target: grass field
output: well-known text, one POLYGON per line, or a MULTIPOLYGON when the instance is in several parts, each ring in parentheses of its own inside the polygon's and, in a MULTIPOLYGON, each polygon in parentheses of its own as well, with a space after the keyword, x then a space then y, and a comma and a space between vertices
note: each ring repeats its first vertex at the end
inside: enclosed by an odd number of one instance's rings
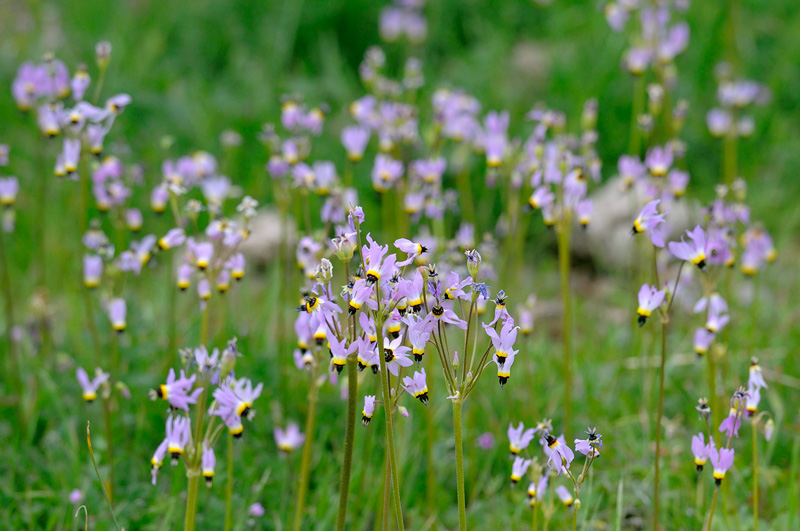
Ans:
MULTIPOLYGON (((689 24, 688 48, 674 59, 678 82, 667 90, 666 108, 685 98, 688 108, 683 129, 674 131, 669 112, 656 113, 650 138, 631 132, 638 83, 620 65, 636 22, 620 34, 609 29, 602 4, 573 1, 430 2, 422 9, 429 29, 424 43, 382 42, 377 26, 384 4, 359 0, 278 2, 232 1, 92 3, 0 2, 0 143, 10 146, 9 163, 0 173, 19 179, 19 194, 3 214, 15 213, 14 231, 2 233, 2 351, 6 370, 0 390, 0 526, 4 529, 83 529, 84 517, 74 511, 85 503, 90 529, 116 529, 84 437, 88 420, 100 475, 113 491, 113 512, 124 529, 181 529, 187 506, 186 467, 162 464, 156 487, 151 484, 150 458, 164 436, 166 405, 148 399, 148 391, 164 383, 169 367, 181 368, 178 347, 224 348, 229 338, 238 337, 237 374, 265 384, 253 407, 258 413, 233 446, 233 482, 228 492, 228 434, 222 430, 213 488, 198 492, 196 529, 336 529, 348 418, 347 371, 312 393, 309 373, 295 368, 295 322, 301 291, 313 284, 294 263, 299 236, 324 244, 338 234, 319 215, 328 195, 271 176, 264 166, 276 152, 264 139, 263 124, 272 122, 281 136, 282 97, 292 95, 327 114, 307 162, 333 160, 342 181, 351 180, 367 218, 359 229, 383 244, 433 235, 440 278, 454 268, 466 275, 465 248, 476 247, 483 257, 481 278, 493 299, 502 288, 518 325, 527 296, 536 294, 533 332, 519 335, 513 375, 501 390, 492 363, 463 405, 463 468, 467 527, 474 529, 573 528, 573 510, 559 503, 553 488, 573 483, 553 474, 544 501, 532 512, 525 491, 531 476, 509 489, 508 425, 552 419, 554 436, 563 433, 570 444, 596 425, 604 443, 581 488, 576 523, 579 529, 653 529, 656 447, 660 446, 659 521, 662 529, 703 529, 715 491, 710 462, 698 477, 690 437, 706 429, 695 409, 699 397, 710 397, 715 424, 726 418, 728 398, 747 379, 751 356, 757 356, 767 382, 758 409, 775 422, 769 441, 744 417, 733 463, 720 488, 712 529, 754 529, 754 505, 760 529, 797 529, 800 479, 800 364, 794 354, 800 343, 800 281, 794 260, 800 255, 797 169, 800 165, 800 35, 800 10, 790 1, 734 0, 725 6, 698 2, 672 16, 689 24), (488 169, 485 156, 437 136, 431 100, 439 87, 460 88, 480 101, 479 121, 492 109, 510 112, 509 137, 526 141, 534 128, 524 115, 537 103, 566 113, 568 132, 580 135, 584 103, 597 98, 596 149, 603 183, 613 180, 619 156, 630 152, 632 134, 642 140, 638 155, 677 136, 688 148, 674 166, 690 172, 689 189, 676 205, 709 205, 718 183, 743 177, 752 220, 771 234, 779 258, 752 276, 711 264, 704 274, 687 262, 674 307, 668 301, 640 328, 636 325, 637 293, 643 282, 655 285, 647 236, 631 237, 635 260, 630 268, 611 267, 594 255, 572 259, 569 291, 563 292, 564 228, 547 229, 540 213, 524 210, 533 187, 513 185, 515 163, 523 154, 512 140, 498 169, 488 169), (143 211, 143 227, 137 235, 124 228, 122 206, 103 213, 89 194, 89 174, 99 163, 83 149, 77 182, 52 175, 62 138, 45 139, 36 126, 36 111, 21 113, 10 92, 20 64, 52 52, 73 72, 84 62, 92 78, 87 101, 98 85, 94 46, 103 39, 113 46, 99 102, 121 92, 133 97, 106 137, 104 152, 122 159, 131 193, 124 205, 143 211), (410 217, 402 211, 403 193, 412 189, 406 173, 397 188, 380 195, 373 187, 374 138, 360 163, 349 162, 339 139, 343 128, 354 123, 349 105, 368 91, 358 74, 367 49, 375 44, 386 50, 386 76, 402 77, 405 57, 421 58, 424 87, 397 96, 419 115, 419 139, 387 151, 404 163, 441 154, 449 160, 441 188, 459 191, 458 207, 438 219, 410 217), (245 194, 256 199, 274 222, 252 228, 252 242, 268 233, 275 243, 247 256, 246 275, 222 296, 215 291, 202 311, 193 285, 185 294, 175 288, 175 274, 186 247, 153 253, 139 275, 119 270, 119 253, 147 234, 162 236, 179 222, 197 238, 216 217, 238 218, 236 208, 245 194), (163 179, 161 163, 201 150, 211 153, 237 188, 217 214, 186 215, 186 200, 210 201, 196 186, 158 216, 150 210, 150 193, 163 179), (769 103, 752 108, 753 133, 730 144, 709 134, 705 115, 716 103, 715 64, 728 59, 739 75, 769 87, 769 103), (705 358, 696 356, 692 336, 704 319, 690 309, 712 282, 728 301, 730 320, 705 358), (82 280, 82 234, 94 219, 117 247, 99 288, 89 291, 82 280), (110 396, 85 403, 74 371, 81 365, 91 374, 97 361, 111 374, 110 396), (307 434, 308 464, 301 450, 279 452, 272 430, 296 421, 304 432, 314 406, 315 430, 307 434), (111 295, 127 300, 127 327, 122 335, 112 331, 104 306, 111 295), (461 250, 452 242, 473 209, 477 241, 461 250), (663 374, 659 312, 670 306, 663 374), (239 133, 241 145, 223 145, 223 131, 239 133), (660 374, 663 378, 663 419, 658 423, 660 374), (571 338, 571 356, 565 364, 564 338, 571 338), (295 516, 299 497, 306 498, 299 522, 295 516), (284 241, 280 218, 293 229, 284 241), (250 512, 256 502, 264 506, 264 515, 250 512)), ((409 416, 392 414, 403 520, 407 529, 459 529, 453 410, 436 350, 429 344, 425 361, 430 404, 400 396, 409 416)), ((396 515, 384 490, 387 436, 381 404, 366 429, 359 422, 365 393, 382 399, 381 376, 360 372, 346 529, 369 529, 394 528, 396 515)), ((348 282, 343 264, 328 249, 314 253, 314 266, 324 254, 333 264, 332 293, 348 282)), ((675 285, 679 261, 663 249, 659 279, 675 285)), ((448 324, 448 352, 464 362, 464 333, 448 324)), ((316 374, 328 374, 328 351, 315 346, 316 374)), ((526 452, 547 468, 536 438, 526 452)), ((452 305, 464 320, 473 301, 452 305)), ((643 78, 657 84, 664 72, 650 70, 643 78)), ((489 339, 473 320, 482 347, 489 339)), ((564 183, 555 185, 559 202, 565 197, 564 183)), ((589 196, 602 185, 589 182, 589 196)), ((571 471, 580 473, 580 454, 571 471)))

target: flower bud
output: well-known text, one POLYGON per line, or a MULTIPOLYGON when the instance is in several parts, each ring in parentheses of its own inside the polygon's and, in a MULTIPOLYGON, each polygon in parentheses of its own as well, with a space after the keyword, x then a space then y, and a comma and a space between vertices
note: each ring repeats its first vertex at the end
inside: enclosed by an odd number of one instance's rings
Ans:
POLYGON ((765 422, 764 433, 765 438, 768 442, 771 438, 775 427, 774 422, 772 418, 770 418, 765 422))
POLYGON ((407 409, 403 406, 398 406, 398 410, 400 414, 404 417, 408 418, 409 417, 409 413, 407 409))
POLYGON ((110 42, 106 40, 98 42, 95 48, 96 59, 98 67, 102 70, 106 69, 110 60, 111 50, 112 52, 112 47, 110 42))

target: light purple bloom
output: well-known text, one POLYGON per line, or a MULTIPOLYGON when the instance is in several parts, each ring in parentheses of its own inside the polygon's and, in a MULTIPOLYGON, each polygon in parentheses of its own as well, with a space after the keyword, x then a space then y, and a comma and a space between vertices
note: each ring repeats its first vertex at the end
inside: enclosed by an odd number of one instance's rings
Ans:
POLYGON ((82 398, 87 402, 93 402, 97 397, 97 391, 101 385, 107 381, 110 377, 109 373, 103 372, 100 368, 96 368, 95 377, 90 380, 86 371, 81 367, 76 368, 76 377, 82 389, 82 398))
POLYGON ((517 352, 512 350, 513 351, 508 352, 505 360, 501 363, 498 357, 495 355, 492 360, 497 366, 497 374, 500 385, 502 389, 510 377, 511 368, 513 365, 517 352))
POLYGON ((16 177, 6 177, 4 178, 0 178, 0 205, 5 206, 10 206, 15 202, 19 189, 19 184, 16 177))
POLYGON ((167 450, 171 457, 171 462, 173 466, 177 465, 179 458, 184 452, 186 445, 191 441, 190 420, 188 417, 180 415, 176 416, 169 415, 166 425, 166 432, 167 450))
POLYGON ((478 436, 476 440, 476 444, 481 450, 486 451, 490 451, 494 446, 495 442, 495 438, 493 432, 485 432, 478 436))
POLYGON ((415 371, 413 377, 403 377, 403 386, 406 391, 415 398, 418 398, 424 405, 428 406, 428 392, 425 369, 424 368, 420 371, 415 371))
POLYGON ((342 130, 341 137, 341 142, 347 153, 348 158, 354 162, 359 161, 363 158, 364 152, 370 138, 370 132, 368 128, 356 125, 346 127, 342 130))
POLYGON ((183 228, 173 228, 168 231, 165 236, 164 236, 158 240, 158 244, 161 249, 165 250, 182 245, 186 240, 185 232, 183 228))
POLYGON ((108 314, 111 325, 114 330, 120 333, 124 331, 127 325, 126 318, 127 309, 125 300, 121 298, 113 298, 108 303, 108 314))
POLYGON ((248 513, 253 517, 258 518, 262 517, 265 513, 265 510, 261 503, 256 502, 251 505, 248 509, 248 513))
POLYGON ((702 356, 708 353, 708 351, 716 336, 716 335, 705 328, 697 328, 693 338, 693 347, 698 356, 702 356))
POLYGON ((706 252, 706 239, 704 230, 698 225, 692 230, 687 232, 691 241, 687 243, 682 236, 681 242, 669 242, 668 247, 670 252, 678 259, 689 261, 698 267, 701 271, 705 268, 706 252))
POLYGON ((586 456, 596 458, 600 456, 599 448, 603 447, 602 439, 602 435, 597 433, 595 428, 589 428, 586 432, 588 436, 587 439, 575 439, 574 442, 576 451, 586 456))
POLYGON ((83 271, 84 285, 88 288, 93 288, 99 286, 102 276, 104 267, 102 258, 97 255, 87 254, 83 256, 83 271))
POLYGON ((213 478, 215 474, 215 469, 216 459, 215 454, 212 448, 208 446, 208 441, 203 441, 203 450, 201 464, 201 471, 208 488, 212 487, 213 478))
POLYGON ((275 427, 274 432, 274 437, 279 450, 286 453, 289 453, 302 446, 305 440, 305 434, 301 433, 297 424, 292 422, 288 426, 286 431, 279 427, 275 427))
POLYGON ((482 325, 485 331, 491 340, 495 350, 495 357, 499 366, 502 366, 509 355, 516 355, 519 351, 514 351, 513 347, 517 337, 519 327, 514 325, 514 319, 508 318, 504 323, 499 336, 493 326, 485 324, 482 325))
POLYGON ((403 166, 402 162, 392 159, 389 155, 379 154, 376 157, 372 172, 372 180, 373 186, 377 192, 384 192, 390 189, 394 184, 403 175, 403 166))
POLYGON ((718 488, 727 471, 732 466, 734 458, 734 449, 722 448, 718 450, 718 449, 712 447, 709 451, 709 458, 714 468, 713 477, 718 488))
POLYGON ((561 485, 558 485, 555 490, 556 494, 563 505, 568 507, 572 505, 574 501, 573 496, 565 486, 561 485))
POLYGON ((741 419, 739 414, 739 410, 735 407, 730 407, 729 414, 721 423, 718 431, 725 434, 728 438, 734 437, 738 437, 738 432, 741 425, 741 419))
POLYGON ((758 363, 758 358, 752 357, 749 369, 748 388, 753 389, 767 388, 768 386, 764 379, 760 365, 758 363))
POLYGON ((219 386, 212 395, 218 404, 211 414, 221 417, 235 438, 241 437, 243 430, 240 418, 244 417, 250 420, 254 416, 253 405, 254 401, 260 396, 264 385, 260 383, 254 388, 251 381, 245 378, 231 381, 231 386, 225 385, 219 386))
POLYGON ((665 214, 660 214, 657 207, 660 202, 658 199, 650 202, 645 205, 640 213, 634 221, 632 230, 632 234, 636 234, 649 231, 650 240, 655 247, 663 248, 665 244, 663 234, 657 228, 660 224, 664 223, 665 214))
POLYGON ((364 427, 368 426, 374 414, 375 407, 375 403, 376 395, 366 395, 364 398, 364 406, 362 412, 362 423, 364 427))
POLYGON ((563 434, 557 438, 548 433, 546 431, 542 439, 544 451, 548 458, 547 464, 552 469, 556 471, 559 475, 569 467, 574 458, 574 454, 567 444, 563 434))
POLYGON ((520 456, 515 456, 514 462, 512 466, 511 479, 512 487, 518 482, 520 481, 527 471, 531 463, 531 459, 525 459, 520 456))
POLYGON ((665 298, 665 294, 664 290, 659 290, 654 286, 644 284, 640 289, 638 296, 638 301, 639 305, 637 310, 639 327, 642 327, 645 323, 647 318, 651 316, 653 311, 660 307, 665 298))
POLYGON ((694 461, 698 472, 702 470, 709 456, 710 448, 713 448, 713 439, 707 446, 704 440, 704 432, 700 432, 696 435, 692 436, 691 443, 691 449, 694 456, 694 461))
POLYGON ((71 492, 69 496, 69 502, 74 505, 78 504, 79 503, 84 500, 84 495, 79 489, 75 488, 71 492))
MULTIPOLYGON (((163 463, 163 460, 166 455, 168 447, 168 440, 166 437, 158 446, 151 459, 151 468, 152 484, 156 485, 159 470, 163 463)), ((167 426, 169 430, 171 417, 167 422, 167 426)))
POLYGON ((400 367, 408 367, 414 363, 409 357, 410 348, 403 345, 403 338, 399 337, 390 341, 389 337, 384 337, 383 351, 387 369, 395 376, 398 376, 400 367))
POLYGON ((199 388, 192 390, 196 378, 195 374, 187 378, 183 370, 180 371, 180 378, 176 378, 175 370, 170 368, 165 385, 161 384, 158 388, 151 390, 149 394, 151 400, 163 399, 169 403, 171 408, 188 411, 189 404, 195 404, 203 389, 199 388))
POLYGON ((525 430, 522 422, 515 428, 514 428, 512 423, 509 423, 507 433, 509 440, 509 449, 512 455, 516 455, 526 448, 534 438, 536 431, 535 427, 525 430))
POLYGON ((407 253, 408 256, 406 260, 397 262, 397 267, 402 267, 407 265, 414 261, 414 259, 420 256, 428 251, 428 248, 419 243, 412 242, 412 241, 405 238, 402 238, 395 240, 394 245, 402 252, 407 253))
POLYGON ((648 150, 645 159, 645 164, 652 175, 658 177, 666 175, 672 165, 674 160, 672 150, 668 147, 654 146, 648 150))

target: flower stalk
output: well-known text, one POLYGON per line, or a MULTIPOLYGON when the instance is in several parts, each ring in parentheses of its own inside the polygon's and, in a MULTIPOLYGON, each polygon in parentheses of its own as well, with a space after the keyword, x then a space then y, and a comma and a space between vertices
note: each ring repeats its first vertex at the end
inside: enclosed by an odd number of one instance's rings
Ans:
POLYGON ((466 531, 467 527, 466 519, 464 473, 462 434, 462 409, 463 403, 461 399, 457 398, 452 400, 455 438, 456 465, 457 479, 457 493, 458 503, 459 525, 460 531, 466 531))
POLYGON ((311 377, 311 384, 308 393, 308 402, 309 404, 305 427, 306 440, 303 446, 303 450, 301 460, 300 475, 295 514, 293 525, 294 531, 298 531, 301 529, 302 519, 306 498, 310 471, 311 453, 316 419, 319 387, 316 380, 316 370, 312 368, 311 377))
POLYGON ((339 505, 337 515, 337 523, 336 527, 337 531, 342 531, 345 529, 351 474, 357 409, 358 391, 357 354, 349 354, 347 361, 348 387, 348 399, 346 425, 343 464, 340 487, 339 505))

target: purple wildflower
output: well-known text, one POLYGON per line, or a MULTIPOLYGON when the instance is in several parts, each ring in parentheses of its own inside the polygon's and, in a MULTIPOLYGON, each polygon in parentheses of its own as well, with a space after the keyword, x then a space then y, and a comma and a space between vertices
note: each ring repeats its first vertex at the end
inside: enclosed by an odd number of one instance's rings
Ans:
POLYGON ((375 403, 376 395, 366 395, 364 398, 364 406, 362 412, 362 423, 364 427, 368 426, 374 414, 375 407, 375 403))
POLYGON ((525 430, 522 421, 515 429, 510 422, 507 432, 509 440, 509 449, 512 455, 517 455, 528 446, 535 436, 536 430, 535 428, 530 428, 525 430))
POLYGON ((643 326, 648 318, 652 315, 652 312, 660 306, 664 300, 665 296, 664 290, 659 290, 654 286, 643 284, 638 294, 638 301, 639 305, 637 310, 639 327, 643 326))
POLYGON ((187 378, 183 370, 180 371, 180 378, 176 378, 175 371, 171 368, 168 374, 167 379, 165 384, 161 384, 158 388, 152 390, 148 393, 151 400, 163 399, 167 401, 172 409, 181 409, 188 411, 189 404, 195 404, 203 389, 199 388, 192 391, 192 388, 196 379, 196 375, 187 378))
POLYGON ((547 464, 552 469, 556 471, 559 475, 569 467, 574 458, 574 454, 567 444, 563 434, 557 438, 553 436, 548 432, 545 432, 542 441, 544 442, 543 447, 544 451, 548 458, 547 464))
POLYGON ((212 486, 213 478, 215 474, 215 470, 216 459, 213 448, 209 447, 207 441, 203 441, 203 449, 201 465, 202 469, 202 474, 205 479, 206 484, 209 489, 212 486))
POLYGON ((692 230, 687 232, 691 242, 686 242, 682 236, 681 242, 669 242, 668 247, 670 252, 677 258, 681 260, 686 260, 697 266, 701 271, 705 268, 706 262, 706 239, 704 230, 698 225, 692 230))
POLYGON ((718 488, 727 471, 732 466, 734 458, 734 449, 725 448, 717 449, 712 446, 709 450, 709 458, 714 468, 713 477, 718 488))
POLYGON ((657 228, 664 220, 665 214, 658 213, 657 207, 660 200, 655 200, 646 204, 640 213, 634 221, 632 233, 636 234, 648 231, 652 244, 659 248, 663 248, 665 244, 663 234, 657 228))
POLYGON ((418 398, 424 405, 428 406, 428 392, 425 369, 423 368, 421 372, 415 371, 413 377, 404 377, 403 382, 403 386, 406 391, 415 398, 418 398))
POLYGON ((525 459, 520 456, 516 456, 513 463, 512 468, 511 476, 510 476, 512 487, 518 483, 526 473, 531 463, 531 459, 525 459))
POLYGON ((709 452, 710 448, 713 448, 713 440, 709 441, 709 445, 705 445, 703 432, 700 432, 696 435, 692 436, 691 445, 691 449, 694 456, 694 462, 699 473, 703 468, 709 456, 709 452))
POLYGON ((279 450, 287 454, 302 446, 305 440, 305 434, 301 433, 297 424, 292 422, 288 426, 285 431, 279 427, 275 427, 274 432, 274 437, 279 450))
POLYGON ((85 402, 93 402, 97 397, 97 391, 99 387, 109 379, 109 373, 103 372, 100 368, 96 368, 95 377, 90 380, 86 371, 81 367, 76 368, 76 377, 82 389, 82 396, 85 402))
POLYGON ((515 355, 519 352, 513 350, 514 344, 516 340, 519 327, 514 325, 514 319, 508 318, 504 323, 499 336, 493 326, 483 324, 484 330, 490 338, 495 349, 495 357, 499 366, 502 366, 509 355, 515 355))

